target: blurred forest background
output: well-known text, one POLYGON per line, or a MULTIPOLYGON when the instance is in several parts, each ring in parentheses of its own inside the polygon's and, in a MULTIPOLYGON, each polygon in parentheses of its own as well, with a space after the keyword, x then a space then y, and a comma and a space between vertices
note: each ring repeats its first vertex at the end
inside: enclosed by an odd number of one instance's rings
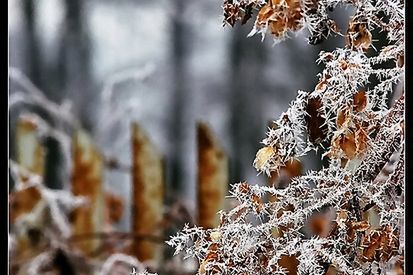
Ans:
MULTIPOLYGON (((343 38, 332 39, 317 46, 309 46, 304 37, 287 40, 273 47, 273 40, 267 37, 262 43, 259 36, 247 38, 253 22, 246 26, 222 27, 222 0, 13 0, 9 0, 10 91, 10 102, 17 102, 10 109, 10 158, 15 159, 14 139, 16 119, 22 112, 33 111, 54 126, 58 123, 38 106, 19 101, 29 89, 24 84, 24 75, 50 100, 60 105, 61 111, 73 114, 94 139, 106 158, 114 158, 123 165, 131 166, 130 122, 138 121, 166 160, 167 199, 172 200, 180 199, 192 210, 195 206, 195 188, 197 168, 196 143, 196 121, 208 123, 229 157, 230 183, 245 181, 261 184, 265 183, 267 177, 257 174, 252 163, 270 120, 275 119, 287 108, 289 102, 296 97, 297 90, 311 91, 318 81, 316 76, 320 69, 315 62, 319 49, 330 50, 343 43, 343 38)), ((69 189, 67 169, 68 165, 60 141, 51 138, 46 141, 47 147, 45 183, 55 189, 69 189)), ((121 169, 106 169, 104 179, 105 189, 124 198, 125 206, 130 203, 130 175, 121 169)), ((119 230, 128 230, 130 210, 127 206, 122 219, 116 226, 119 230)), ((304 160, 304 169, 315 169, 321 165, 314 156, 304 160)), ((344 24, 350 11, 338 8, 337 15, 344 24)))

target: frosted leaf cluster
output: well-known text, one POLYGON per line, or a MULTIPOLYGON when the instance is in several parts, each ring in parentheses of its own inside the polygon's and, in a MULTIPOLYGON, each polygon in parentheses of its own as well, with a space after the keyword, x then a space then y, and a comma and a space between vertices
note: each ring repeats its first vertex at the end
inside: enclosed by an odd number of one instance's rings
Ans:
POLYGON ((257 153, 254 165, 258 171, 270 175, 277 173, 291 161, 295 161, 312 150, 322 150, 329 163, 319 171, 310 171, 303 175, 291 179, 291 183, 284 189, 240 183, 234 185, 230 197, 236 199, 238 203, 232 210, 220 212, 220 224, 215 228, 186 227, 167 242, 179 253, 199 260, 199 274, 389 274, 404 265, 404 152, 404 92, 390 105, 389 96, 393 96, 394 86, 400 82, 404 75, 404 5, 403 1, 339 0, 302 1, 298 0, 224 0, 224 23, 233 26, 239 21, 243 24, 255 16, 255 23, 251 34, 271 35, 275 40, 282 40, 289 34, 305 28, 309 31, 309 44, 316 44, 334 34, 346 36, 346 45, 331 52, 320 52, 317 62, 322 63, 325 69, 318 75, 319 81, 312 92, 300 91, 289 107, 268 129, 266 138, 262 141, 264 145, 257 153), (327 12, 339 5, 352 5, 355 9, 354 15, 350 17, 347 32, 341 34, 327 12), (372 33, 377 30, 386 33, 386 40, 378 50, 373 45, 374 39, 372 33))

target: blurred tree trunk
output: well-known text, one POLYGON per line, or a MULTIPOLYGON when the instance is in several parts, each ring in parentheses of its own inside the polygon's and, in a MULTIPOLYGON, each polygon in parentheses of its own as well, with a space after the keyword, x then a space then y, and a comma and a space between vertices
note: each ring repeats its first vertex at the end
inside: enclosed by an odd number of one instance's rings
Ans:
POLYGON ((268 88, 265 82, 264 74, 267 58, 268 51, 265 43, 261 42, 258 36, 247 38, 247 35, 252 27, 251 23, 243 26, 237 25, 234 27, 229 47, 230 61, 229 90, 229 103, 231 114, 230 122, 232 155, 231 153, 231 178, 230 182, 238 182, 246 179, 246 173, 245 169, 250 168, 254 159, 256 151, 263 136, 262 131, 264 129, 266 121, 262 116, 260 100, 261 98, 260 92, 268 88))
MULTIPOLYGON (((33 0, 22 0, 21 6, 24 17, 24 25, 26 37, 25 44, 25 56, 27 63, 25 73, 32 82, 51 100, 59 103, 65 98, 73 100, 74 111, 86 130, 91 131, 93 111, 98 100, 93 100, 91 71, 90 70, 90 42, 87 29, 87 18, 85 6, 88 1, 76 0, 66 0, 62 3, 65 10, 65 16, 60 35, 60 41, 57 46, 59 51, 56 59, 47 64, 42 56, 40 36, 38 35, 36 15, 37 1, 33 0)), ((45 180, 46 185, 53 188, 61 188, 63 181, 62 171, 63 159, 62 147, 55 138, 49 138, 44 142, 47 149, 45 180)), ((54 127, 64 130, 62 125, 55 125, 49 114, 35 106, 27 109, 39 115, 54 127)), ((11 127, 10 137, 12 141, 15 135, 14 127, 11 127)), ((14 147, 10 155, 14 159, 14 147)))
POLYGON ((36 17, 35 0, 22 0, 22 7, 25 20, 25 28, 27 40, 26 41, 26 55, 27 69, 26 74, 34 84, 42 89, 43 87, 41 80, 41 74, 42 68, 41 63, 42 59, 40 55, 39 45, 39 41, 38 37, 36 33, 36 17))
POLYGON ((51 75, 56 79, 55 87, 56 94, 52 95, 57 102, 62 100, 64 95, 70 95, 73 102, 73 110, 81 122, 83 127, 88 131, 92 131, 92 121, 91 117, 94 113, 90 111, 95 109, 94 103, 98 102, 98 100, 93 100, 91 69, 91 57, 90 40, 88 31, 86 9, 87 1, 77 0, 64 0, 65 13, 65 17, 60 40, 59 50, 56 62, 50 70, 51 75))
MULTIPOLYGON (((37 33, 36 4, 37 1, 33 0, 22 0, 22 9, 25 21, 25 28, 27 40, 26 41, 26 52, 27 70, 25 73, 32 83, 44 92, 47 97, 50 94, 49 83, 44 80, 44 71, 45 67, 43 61, 43 57, 41 53, 39 37, 37 33)), ((28 107, 28 109, 40 115, 44 119, 51 122, 50 116, 40 108, 36 107, 28 107)), ((14 127, 13 127, 10 140, 12 140, 11 145, 12 151, 11 158, 15 159, 15 144, 14 139, 16 135, 14 127)), ((52 161, 52 168, 46 166, 45 176, 47 179, 47 175, 52 175, 55 167, 53 164, 57 162, 52 161)), ((53 154, 54 150, 45 143, 47 155, 53 154)), ((46 185, 50 187, 47 180, 45 178, 46 185)), ((52 182, 55 182, 54 177, 52 182)))
POLYGON ((185 165, 184 161, 185 157, 186 129, 189 125, 189 117, 187 114, 188 107, 186 103, 188 100, 188 91, 186 66, 186 62, 188 54, 188 43, 187 38, 188 26, 183 15, 186 7, 186 0, 174 0, 171 22, 171 42, 172 86, 173 92, 172 103, 172 122, 170 126, 170 139, 172 140, 171 149, 169 178, 173 189, 177 191, 183 187, 182 182, 185 176, 184 173, 185 165))
MULTIPOLYGON (((73 112, 79 119, 84 129, 91 133, 93 129, 93 117, 96 103, 100 101, 92 99, 93 93, 92 89, 93 81, 91 75, 91 61, 90 40, 87 26, 86 1, 78 0, 66 0, 62 3, 65 11, 65 15, 60 34, 60 40, 57 45, 58 49, 58 53, 55 60, 52 61, 47 69, 48 80, 47 97, 58 103, 65 99, 70 99, 73 104, 73 112)), ((65 164, 63 155, 62 146, 59 141, 53 138, 49 138, 46 142, 47 150, 46 163, 47 161, 47 169, 45 175, 45 182, 49 187, 59 189, 63 187, 64 174, 62 169, 65 164)), ((61 125, 54 125, 59 128, 61 125)))

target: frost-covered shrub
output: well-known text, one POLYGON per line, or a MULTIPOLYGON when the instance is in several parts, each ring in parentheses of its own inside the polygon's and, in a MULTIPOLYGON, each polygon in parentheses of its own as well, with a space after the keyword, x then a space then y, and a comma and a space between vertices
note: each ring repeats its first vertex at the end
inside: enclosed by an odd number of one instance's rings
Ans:
POLYGON ((299 91, 297 97, 268 131, 254 162, 256 169, 269 175, 273 172, 277 172, 290 161, 298 159, 312 150, 326 150, 322 158, 328 158, 328 165, 317 171, 310 171, 305 175, 293 178, 289 186, 284 189, 251 185, 244 183, 235 184, 230 194, 240 202, 234 209, 220 212, 221 222, 217 228, 209 229, 186 227, 167 242, 175 247, 176 253, 184 252, 186 257, 196 257, 199 261, 199 274, 298 274, 383 274, 403 265, 404 241, 404 96, 399 97, 390 107, 388 96, 392 94, 394 86, 404 76, 404 2, 395 0, 321 0, 317 1, 295 0, 224 0, 224 23, 234 26, 238 20, 243 24, 257 14, 251 36, 259 32, 264 38, 268 33, 277 41, 286 38, 287 34, 306 29, 309 33, 308 44, 316 44, 332 35, 342 35, 346 37, 346 45, 331 52, 320 52, 317 62, 324 63, 324 69, 319 76, 319 82, 312 92, 299 91), (347 32, 342 34, 327 13, 339 5, 352 5, 356 10, 350 19, 347 32), (385 32, 387 37, 383 47, 376 49, 372 46, 373 34, 375 30, 385 32), (315 223, 316 217, 322 217, 318 223, 320 230, 311 234, 305 231, 305 227, 315 223), (275 197, 274 201, 266 202, 267 195, 275 197))

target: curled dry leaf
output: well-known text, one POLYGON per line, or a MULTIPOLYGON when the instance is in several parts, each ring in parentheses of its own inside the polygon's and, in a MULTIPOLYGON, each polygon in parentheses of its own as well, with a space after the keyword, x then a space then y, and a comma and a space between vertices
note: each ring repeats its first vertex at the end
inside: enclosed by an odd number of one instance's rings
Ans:
POLYGON ((345 107, 345 108, 340 109, 337 115, 336 120, 336 124, 338 128, 342 128, 345 122, 348 120, 349 116, 349 108, 345 107))
POLYGON ((201 262, 198 270, 198 274, 202 275, 206 274, 206 266, 207 262, 205 260, 201 262))
POLYGON ((257 16, 256 25, 261 27, 265 26, 272 17, 276 12, 276 11, 272 6, 270 2, 272 1, 270 1, 260 9, 258 14, 257 16))
MULTIPOLYGON (((207 274, 207 264, 209 263, 213 263, 219 260, 218 249, 218 244, 216 243, 212 243, 208 248, 208 249, 207 253, 205 257, 201 262, 198 270, 198 274, 207 274)), ((213 269, 215 267, 213 266, 209 268, 213 269)))
POLYGON ((254 166, 259 170, 264 170, 268 163, 274 155, 275 155, 276 151, 272 146, 267 146, 262 148, 256 153, 256 157, 254 161, 254 166))
POLYGON ((296 257, 297 256, 291 255, 282 255, 278 261, 278 265, 281 267, 285 268, 288 272, 289 275, 294 275, 298 274, 298 266, 299 262, 296 257))
MULTIPOLYGON (((366 151, 368 147, 369 137, 366 129, 364 129, 360 123, 356 123, 353 127, 346 128, 342 130, 344 131, 333 137, 330 150, 326 155, 331 158, 341 158, 340 150, 343 152, 347 160, 351 160, 355 158, 355 157, 359 158, 363 156, 366 151)), ((348 118, 347 114, 345 110, 341 110, 337 118, 336 123, 339 128, 343 128, 346 123, 347 125, 348 118)))
POLYGON ((370 32, 367 27, 367 23, 362 20, 359 19, 361 18, 353 17, 349 23, 349 27, 347 33, 347 44, 350 48, 355 49, 362 49, 363 51, 367 51, 371 44, 372 40, 372 36, 370 32))
POLYGON ((368 221, 364 220, 359 222, 347 220, 345 223, 347 227, 347 235, 346 237, 347 241, 352 242, 355 240, 356 234, 358 232, 364 232, 368 230, 370 225, 369 225, 368 221))
POLYGON ((299 30, 302 26, 301 2, 297 0, 269 0, 266 5, 261 8, 258 14, 255 24, 255 28, 265 30, 268 26, 271 33, 274 37, 279 38, 283 37, 288 31, 295 31, 299 30))
POLYGON ((404 54, 399 54, 401 55, 398 55, 396 63, 399 68, 402 68, 404 65, 404 54))
POLYGON ((359 231, 367 231, 365 230, 369 229, 370 225, 368 221, 367 220, 363 220, 358 222, 353 222, 352 225, 351 225, 354 230, 359 231))
POLYGON ((317 85, 316 84, 315 91, 320 92, 320 93, 325 91, 327 87, 329 77, 330 78, 332 77, 328 75, 324 75, 326 76, 323 76, 317 85))
POLYGON ((349 131, 347 133, 340 135, 338 139, 339 145, 342 150, 348 159, 353 159, 356 155, 357 147, 355 137, 353 133, 349 131))
POLYGON ((334 275, 338 274, 337 269, 332 265, 330 265, 327 270, 325 275, 334 275))
POLYGON ((288 174, 290 178, 296 177, 302 174, 302 168, 303 168, 302 164, 300 160, 296 158, 294 158, 292 159, 286 163, 286 165, 284 168, 284 169, 288 174))
POLYGON ((356 154, 357 156, 361 156, 366 152, 368 145, 369 138, 367 133, 365 129, 359 124, 356 124, 355 140, 356 148, 356 154))
POLYGON ((224 1, 223 9, 224 11, 224 24, 227 23, 233 27, 238 19, 240 19, 240 7, 237 5, 232 3, 232 1, 228 0, 224 1))
POLYGON ((241 193, 245 193, 246 194, 250 192, 250 187, 248 183, 244 182, 239 185, 239 190, 241 193))
POLYGON ((210 237, 212 241, 217 242, 221 237, 221 233, 218 231, 213 231, 212 233, 211 231, 210 237))
POLYGON ((329 233, 331 232, 332 226, 332 221, 330 221, 326 215, 320 214, 315 214, 309 219, 308 223, 311 233, 318 236, 322 238, 324 238, 328 237, 329 233))
POLYGON ((345 221, 349 220, 348 219, 348 215, 347 211, 343 210, 339 210, 338 212, 337 210, 336 217, 336 221, 340 227, 345 221))
POLYGON ((40 192, 36 186, 31 186, 21 190, 11 193, 10 198, 10 222, 13 224, 18 217, 31 213, 34 208, 40 201, 42 197, 40 192))
POLYGON ((372 234, 368 235, 368 237, 364 239, 363 243, 365 247, 363 250, 363 259, 366 261, 373 261, 376 253, 379 249, 382 241, 382 235, 378 232, 373 232, 372 234))
POLYGON ((324 79, 323 79, 316 85, 315 89, 316 91, 321 92, 325 91, 325 90, 327 86, 327 81, 324 79))
POLYGON ((362 90, 357 93, 353 95, 353 101, 354 109, 358 112, 362 112, 365 108, 367 105, 367 97, 365 91, 362 90))
POLYGON ((347 70, 348 66, 347 60, 346 62, 343 58, 342 60, 339 61, 340 65, 340 68, 343 70, 347 70))
POLYGON ((305 119, 307 125, 309 141, 315 144, 321 143, 326 137, 327 128, 325 124, 325 118, 324 120, 322 109, 321 110, 322 104, 320 97, 310 97, 308 101, 306 108, 306 112, 305 119))
POLYGON ((392 227, 389 225, 378 230, 374 230, 369 234, 364 237, 362 241, 363 253, 363 260, 370 262, 374 261, 377 256, 381 261, 386 262, 390 259, 390 257, 397 254, 397 251, 394 250, 394 248, 399 246, 399 236, 398 232, 394 231, 392 227))
POLYGON ((252 16, 252 12, 253 10, 257 5, 257 3, 253 1, 253 2, 243 0, 234 2, 235 1, 229 0, 225 0, 224 3, 223 7, 224 15, 224 24, 228 24, 234 27, 235 23, 239 20, 241 20, 241 24, 245 24, 252 16))
POLYGON ((259 213, 263 210, 264 206, 262 200, 258 195, 254 194, 253 194, 251 198, 253 203, 255 207, 256 212, 259 213))

